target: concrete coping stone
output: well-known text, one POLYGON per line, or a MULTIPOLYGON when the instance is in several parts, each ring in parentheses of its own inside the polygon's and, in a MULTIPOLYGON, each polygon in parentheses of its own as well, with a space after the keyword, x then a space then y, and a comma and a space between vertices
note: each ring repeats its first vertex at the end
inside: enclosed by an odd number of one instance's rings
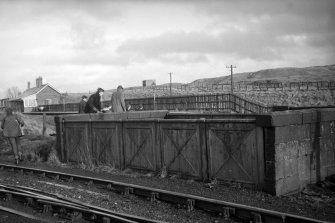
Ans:
POLYGON ((256 125, 264 127, 273 127, 280 126, 295 125, 299 125, 318 122, 333 121, 335 120, 335 108, 321 108, 319 109, 314 109, 296 110, 282 111, 274 112, 266 114, 263 114, 256 116, 256 125))

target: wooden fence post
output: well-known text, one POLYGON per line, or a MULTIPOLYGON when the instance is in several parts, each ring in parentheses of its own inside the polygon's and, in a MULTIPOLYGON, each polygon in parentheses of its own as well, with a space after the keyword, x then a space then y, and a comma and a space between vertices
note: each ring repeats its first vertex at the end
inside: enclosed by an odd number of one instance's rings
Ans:
POLYGON ((46 129, 46 113, 43 113, 43 122, 42 133, 43 137, 45 137, 46 129))

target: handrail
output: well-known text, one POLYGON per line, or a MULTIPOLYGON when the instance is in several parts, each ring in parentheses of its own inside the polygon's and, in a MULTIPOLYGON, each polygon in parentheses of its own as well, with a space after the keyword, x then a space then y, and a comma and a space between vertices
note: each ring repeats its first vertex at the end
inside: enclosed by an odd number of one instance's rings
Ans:
MULTIPOLYGON (((217 94, 207 94, 189 95, 165 97, 157 97, 137 98, 125 99, 126 104, 131 105, 134 110, 199 110, 227 112, 248 113, 265 113, 271 111, 271 107, 266 106, 259 103, 250 101, 239 96, 234 94, 228 93, 221 93, 217 94)), ((58 104, 48 105, 44 106, 44 112, 65 112, 78 111, 79 103, 67 103, 65 104, 58 104)), ((107 107, 110 106, 111 102, 110 100, 106 100, 102 102, 103 107, 107 107)))

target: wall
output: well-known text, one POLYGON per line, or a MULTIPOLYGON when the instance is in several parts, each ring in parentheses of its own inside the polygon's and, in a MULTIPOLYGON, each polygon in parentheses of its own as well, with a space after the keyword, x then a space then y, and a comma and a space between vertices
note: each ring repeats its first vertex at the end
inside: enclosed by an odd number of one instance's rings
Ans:
POLYGON ((324 180, 326 176, 335 174, 335 135, 334 131, 335 115, 335 109, 315 109, 311 110, 306 110, 283 112, 274 112, 269 115, 261 115, 257 117, 257 125, 262 126, 264 131, 264 149, 265 169, 264 190, 270 193, 279 195, 297 192, 307 185, 324 180))
POLYGON ((57 132, 57 148, 60 159, 64 162, 80 162, 97 165, 101 164, 114 166, 120 169, 130 168, 156 172, 166 168, 169 174, 176 174, 201 180, 216 179, 220 181, 226 181, 242 183, 276 195, 282 195, 299 191, 308 184, 318 182, 335 173, 335 109, 313 109, 309 110, 274 112, 260 115, 240 114, 215 114, 167 113, 167 111, 145 111, 121 113, 72 115, 55 117, 57 132))
POLYGON ((36 94, 32 95, 22 98, 22 99, 24 103, 24 112, 31 112, 38 104, 37 105, 36 95, 34 95, 36 94))
POLYGON ((46 86, 43 90, 38 93, 37 96, 36 95, 38 105, 43 105, 45 104, 45 100, 50 99, 51 99, 51 103, 49 104, 59 104, 60 98, 60 94, 55 90, 49 86, 46 86))

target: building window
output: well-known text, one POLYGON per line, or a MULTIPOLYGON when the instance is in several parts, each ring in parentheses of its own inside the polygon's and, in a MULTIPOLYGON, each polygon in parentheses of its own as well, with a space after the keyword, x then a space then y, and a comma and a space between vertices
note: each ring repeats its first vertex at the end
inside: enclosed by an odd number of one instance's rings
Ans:
POLYGON ((50 105, 52 101, 51 99, 45 99, 44 104, 46 105, 50 105))

